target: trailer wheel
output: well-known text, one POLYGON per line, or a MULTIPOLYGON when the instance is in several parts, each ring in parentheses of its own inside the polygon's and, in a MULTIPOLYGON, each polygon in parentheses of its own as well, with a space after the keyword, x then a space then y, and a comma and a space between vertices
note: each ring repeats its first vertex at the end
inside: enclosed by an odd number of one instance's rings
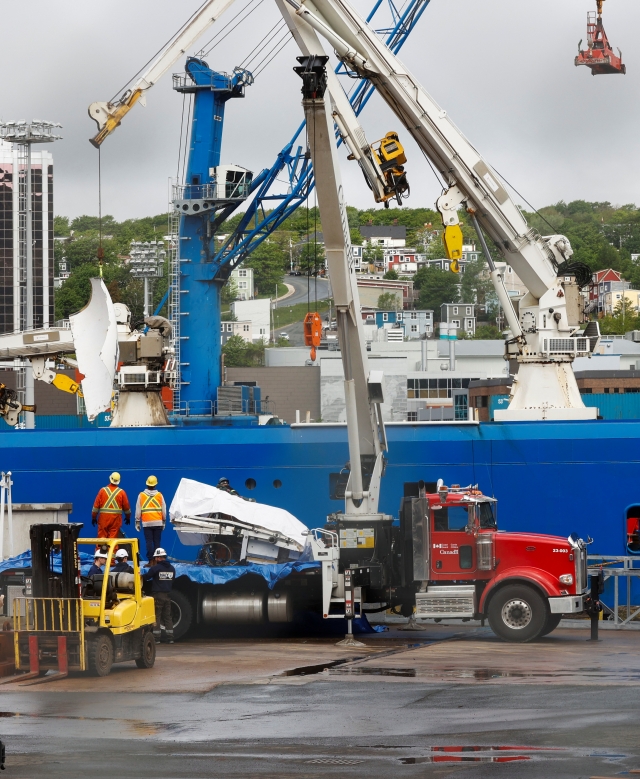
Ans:
POLYGON ((89 642, 88 651, 88 663, 90 673, 95 676, 102 677, 109 675, 113 663, 114 655, 113 644, 109 636, 104 633, 99 633, 96 637, 89 642))
POLYGON ((488 617, 491 628, 496 635, 503 640, 513 642, 527 642, 532 641, 541 636, 547 623, 548 607, 542 596, 535 590, 527 585, 513 584, 500 589, 491 599, 488 609, 488 617))
POLYGON ((153 632, 149 630, 144 635, 142 642, 142 653, 140 658, 136 658, 135 662, 138 668, 152 668, 154 665, 156 657, 156 646, 153 632))
POLYGON ((560 622, 563 615, 561 614, 553 614, 549 613, 548 617, 543 630, 539 637, 546 636, 555 630, 558 626, 560 622))
POLYGON ((192 626, 193 620, 193 608, 187 596, 179 590, 173 589, 170 594, 172 605, 172 610, 174 639, 177 640, 185 636, 192 626))

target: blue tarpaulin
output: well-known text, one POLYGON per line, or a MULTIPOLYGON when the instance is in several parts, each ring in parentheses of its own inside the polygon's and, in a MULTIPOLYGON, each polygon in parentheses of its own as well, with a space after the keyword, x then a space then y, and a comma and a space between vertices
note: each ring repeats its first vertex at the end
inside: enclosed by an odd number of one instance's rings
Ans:
POLYGON ((219 585, 235 580, 247 574, 254 574, 262 576, 267 582, 269 589, 273 589, 278 581, 287 577, 292 573, 321 567, 321 562, 305 562, 296 561, 287 563, 270 565, 250 563, 245 565, 225 566, 202 566, 185 563, 172 562, 176 570, 176 577, 187 576, 190 580, 200 584, 208 584, 219 585))
MULTIPOLYGON (((176 570, 176 577, 185 576, 195 583, 216 585, 223 584, 237 579, 247 574, 256 574, 262 576, 266 581, 270 589, 274 588, 277 582, 294 572, 307 570, 321 567, 321 562, 304 562, 297 561, 280 564, 273 564, 269 565, 255 564, 213 567, 179 562, 172 562, 176 570)), ((31 552, 27 551, 0 563, 0 572, 13 569, 31 568, 31 552)), ((86 575, 93 562, 93 557, 90 553, 79 552, 82 574, 86 575)), ((61 572, 60 559, 54 556, 54 572, 61 572)))

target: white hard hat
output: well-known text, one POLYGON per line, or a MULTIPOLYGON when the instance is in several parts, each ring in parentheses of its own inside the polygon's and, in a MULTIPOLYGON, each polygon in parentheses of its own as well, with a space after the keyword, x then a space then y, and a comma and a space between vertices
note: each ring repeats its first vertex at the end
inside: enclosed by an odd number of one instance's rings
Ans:
POLYGON ((166 557, 167 553, 163 548, 160 547, 155 550, 153 557, 166 557))
POLYGON ((124 549, 119 549, 116 553, 115 557, 118 558, 129 557, 128 552, 124 549))
POLYGON ((102 558, 106 559, 109 555, 107 553, 97 549, 94 555, 94 559, 97 558, 102 558))

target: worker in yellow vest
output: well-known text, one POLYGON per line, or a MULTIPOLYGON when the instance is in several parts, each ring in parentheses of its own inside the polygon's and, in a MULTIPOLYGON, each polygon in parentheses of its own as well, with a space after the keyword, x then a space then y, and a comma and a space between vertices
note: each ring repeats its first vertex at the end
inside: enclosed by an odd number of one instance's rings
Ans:
POLYGON ((156 476, 152 475, 146 479, 147 488, 139 494, 136 505, 135 516, 136 530, 143 529, 146 546, 148 561, 152 558, 156 548, 161 547, 161 535, 166 523, 166 504, 162 495, 157 488, 158 480, 156 476))

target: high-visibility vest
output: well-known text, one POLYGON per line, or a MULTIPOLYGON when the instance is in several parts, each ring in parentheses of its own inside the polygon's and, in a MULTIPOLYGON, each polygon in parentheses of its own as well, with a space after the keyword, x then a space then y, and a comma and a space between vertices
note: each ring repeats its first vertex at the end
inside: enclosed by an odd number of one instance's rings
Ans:
POLYGON ((143 524, 149 522, 163 522, 163 517, 162 506, 163 500, 160 491, 153 495, 148 495, 145 491, 140 494, 140 508, 141 520, 143 524))
POLYGON ((124 491, 120 488, 116 487, 112 490, 108 487, 104 487, 103 490, 107 497, 105 504, 98 510, 100 514, 108 513, 109 514, 121 514, 123 510, 118 501, 118 496, 124 491))

